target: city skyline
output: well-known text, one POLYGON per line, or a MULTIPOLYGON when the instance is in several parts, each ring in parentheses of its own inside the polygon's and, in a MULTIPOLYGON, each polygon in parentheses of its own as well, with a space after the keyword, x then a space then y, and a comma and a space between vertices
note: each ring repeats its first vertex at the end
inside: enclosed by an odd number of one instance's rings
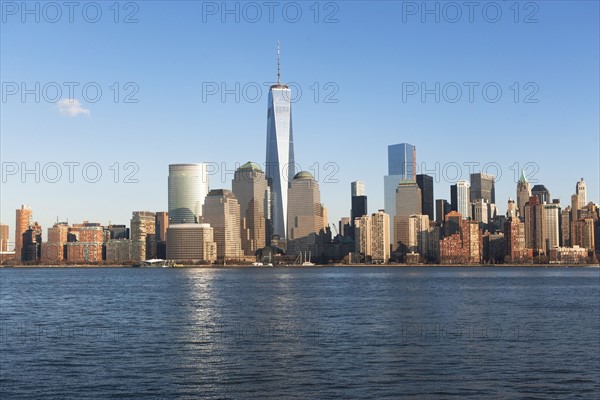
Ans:
MULTIPOLYGON (((587 198, 596 201, 600 198, 598 185, 598 94, 590 88, 598 87, 597 32, 597 2, 573 2, 561 8, 555 2, 540 4, 539 23, 529 24, 511 22, 512 11, 506 9, 502 23, 423 23, 415 16, 403 21, 400 4, 386 4, 376 11, 359 2, 341 4, 336 23, 313 23, 309 9, 297 25, 281 20, 272 23, 224 23, 212 16, 202 25, 190 14, 177 13, 179 30, 160 36, 147 28, 175 11, 141 3, 138 24, 73 23, 82 35, 73 37, 72 45, 85 47, 90 36, 104 35, 87 60, 69 63, 70 46, 57 39, 72 29, 69 24, 27 23, 12 17, 2 24, 1 43, 4 57, 0 61, 4 82, 26 83, 27 89, 50 82, 98 82, 105 96, 95 104, 84 100, 80 90, 71 108, 30 96, 6 95, 2 105, 0 149, 4 170, 0 222, 11 225, 15 209, 25 202, 37 211, 34 217, 44 228, 59 220, 128 223, 131 210, 166 210, 167 164, 206 162, 211 168, 211 188, 228 188, 237 163, 264 161, 265 108, 269 86, 275 79, 274 47, 279 39, 285 48, 284 72, 293 94, 302 96, 293 104, 296 162, 315 176, 332 222, 351 214, 346 185, 355 180, 365 181, 371 211, 383 208, 383 176, 387 170, 386 145, 409 142, 418 148, 418 173, 433 174, 435 199, 450 198, 449 185, 487 165, 489 174, 502 175, 496 181, 496 201, 502 214, 507 200, 515 196, 514 185, 524 166, 532 186, 543 183, 562 204, 568 204, 575 182, 582 177, 588 182, 587 198), (407 95, 405 82, 426 83, 427 89, 457 81, 463 89, 463 99, 456 104, 431 96, 407 95), (465 82, 496 82, 503 88, 503 97, 497 104, 482 100, 480 89, 473 103, 467 101, 465 82), (193 40, 181 33, 191 30, 221 34, 219 43, 193 40), (527 81, 537 84, 537 103, 522 102, 527 81), (557 144, 575 135, 584 145, 570 153, 557 144), (157 58, 146 46, 137 46, 140 35, 155 41, 162 56, 157 58), (103 177, 94 184, 94 164, 87 171, 87 180, 82 177, 82 167, 97 162, 103 177), (21 175, 23 169, 33 169, 37 161, 45 174, 36 183, 34 174, 21 175), (328 39, 314 42, 303 33, 306 27, 328 39), (65 60, 41 64, 38 57, 66 55, 65 60), (363 24, 368 34, 361 38, 350 27, 363 24), (386 90, 379 90, 375 80, 386 75, 386 90), (519 82, 519 102, 513 102, 514 82, 519 82), (37 39, 35 51, 24 51, 32 37, 37 39), (61 179, 52 184, 56 164, 61 168, 61 179), (243 36, 246 46, 238 51, 224 51, 235 48, 243 36), (24 67, 16 69, 10 59, 22 59, 24 67), (113 100, 116 92, 112 83, 119 82, 119 102, 113 100), (131 95, 138 103, 124 103, 124 96, 131 95), (69 165, 74 168, 73 183, 69 182, 69 165), (123 40, 122 50, 108 45, 123 40), (261 97, 251 95, 257 82, 261 97), (548 42, 561 47, 561 57, 548 42), (537 49, 536 57, 528 57, 530 48, 537 49), (225 94, 238 84, 239 93, 225 94), (439 68, 439 56, 449 61, 439 68), (486 35, 473 37, 476 28, 486 35), (453 179, 458 165, 462 176, 453 179), (155 79, 159 69, 165 80, 155 79), (38 52, 51 47, 54 53, 38 52), (32 142, 24 147, 21 138, 32 142)), ((199 5, 180 3, 198 16, 203 15, 199 5)))

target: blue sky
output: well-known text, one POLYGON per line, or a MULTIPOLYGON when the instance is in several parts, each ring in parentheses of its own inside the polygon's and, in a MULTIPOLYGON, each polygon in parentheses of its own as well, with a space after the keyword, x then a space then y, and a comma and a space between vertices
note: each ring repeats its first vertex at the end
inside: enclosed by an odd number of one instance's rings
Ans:
POLYGON ((504 213, 509 196, 514 198, 517 167, 526 165, 530 176, 543 184, 566 206, 579 178, 587 180, 588 200, 599 202, 599 6, 597 1, 479 2, 471 17, 463 2, 426 2, 431 10, 439 9, 439 15, 423 13, 423 2, 379 1, 307 2, 275 2, 272 22, 265 2, 226 2, 232 13, 225 13, 222 2, 162 1, 120 2, 117 17, 114 2, 78 3, 71 23, 68 9, 59 3, 61 16, 45 3, 26 3, 35 13, 27 15, 20 2, 3 2, 0 40, 2 89, 0 154, 3 168, 0 219, 14 230, 14 210, 24 203, 30 205, 44 230, 57 219, 78 222, 85 220, 128 224, 132 210, 166 210, 168 163, 209 162, 220 168, 211 179, 210 188, 230 188, 235 165, 250 160, 265 163, 267 84, 276 80, 276 43, 281 42, 282 80, 303 93, 292 106, 296 160, 302 168, 318 173, 323 203, 329 208, 330 223, 350 214, 350 181, 365 180, 370 212, 383 207, 383 177, 387 172, 387 145, 404 142, 416 145, 418 164, 436 178, 435 198, 449 198, 449 186, 457 179, 456 165, 467 179, 470 164, 478 172, 484 166, 495 175, 501 170, 496 188, 498 208, 504 213), (39 183, 34 174, 21 176, 23 167, 33 169, 40 162, 39 183), (59 102, 69 97, 67 82, 73 82, 75 103, 59 102), (68 163, 77 163, 70 183, 68 163), (432 92, 421 98, 422 86, 432 92), (87 177, 82 176, 82 167, 87 164, 87 177), (231 90, 222 99, 221 88, 231 90), (22 97, 23 87, 33 92, 22 97), (103 176, 95 178, 98 166, 103 176), (57 164, 62 174, 56 178, 57 164))

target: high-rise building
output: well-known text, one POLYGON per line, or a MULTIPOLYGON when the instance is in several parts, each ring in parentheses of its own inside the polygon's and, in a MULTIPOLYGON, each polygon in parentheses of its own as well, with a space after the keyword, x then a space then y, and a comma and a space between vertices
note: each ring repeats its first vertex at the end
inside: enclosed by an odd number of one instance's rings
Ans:
POLYGON ((152 242, 155 242, 156 217, 154 212, 146 211, 136 211, 132 213, 132 217, 130 223, 130 232, 132 244, 132 259, 138 261, 148 259, 155 258, 155 249, 151 249, 152 242))
POLYGON ((388 146, 388 175, 384 176, 384 204, 385 212, 390 216, 390 235, 393 239, 395 227, 394 219, 396 211, 396 190, 401 182, 406 181, 416 182, 416 147, 407 143, 402 143, 388 146))
POLYGON ((428 215, 430 221, 434 221, 434 190, 433 177, 423 174, 417 174, 416 177, 416 182, 421 190, 421 202, 422 214, 428 215))
POLYGON ((390 225, 389 216, 382 210, 377 211, 379 212, 363 216, 357 218, 355 228, 355 245, 356 251, 365 257, 365 262, 380 263, 386 263, 390 257, 390 248, 389 223, 390 225))
POLYGON ((560 208, 561 208, 559 204, 552 203, 543 205, 544 209, 544 239, 546 248, 548 252, 556 247, 560 247, 560 215, 561 217, 560 208))
POLYGON ((203 222, 210 224, 213 230, 213 236, 217 246, 217 259, 223 261, 240 259, 243 255, 241 243, 240 216, 240 206, 233 192, 225 189, 216 189, 209 192, 203 208, 203 222))
POLYGON ((509 199, 507 205, 506 219, 512 218, 516 218, 515 219, 518 217, 518 213, 517 206, 515 202, 515 201, 510 198, 509 199))
POLYGON ((440 225, 443 223, 445 215, 451 211, 451 205, 444 199, 436 199, 436 216, 435 221, 440 225))
POLYGON ((102 261, 103 257, 104 229, 98 224, 83 222, 85 223, 76 226, 77 232, 77 241, 68 242, 65 244, 66 248, 67 261, 71 263, 98 263, 102 261))
POLYGON ((241 240, 242 247, 245 255, 254 255, 257 250, 265 247, 267 243, 267 209, 268 205, 267 198, 269 192, 266 178, 264 173, 256 163, 248 162, 236 170, 232 184, 232 191, 237 199, 240 206, 240 218, 241 240))
POLYGON ((213 229, 209 224, 203 223, 197 224, 178 224, 170 225, 167 231, 167 242, 166 255, 167 259, 172 260, 195 262, 212 262, 217 260, 217 244, 214 240, 213 233, 213 229))
POLYGON ((520 216, 522 221, 524 220, 524 209, 525 205, 529 200, 532 195, 531 188, 529 183, 525 175, 525 171, 522 169, 520 177, 517 183, 516 195, 518 212, 520 216))
POLYGON ((545 230, 545 220, 544 205, 539 200, 538 196, 532 195, 524 207, 525 221, 525 231, 526 247, 532 249, 535 256, 544 255, 546 254, 546 241, 544 240, 545 230))
MULTIPOLYGON (((351 183, 351 225, 354 227, 355 219, 368 214, 367 205, 367 198, 365 190, 365 183, 361 181, 355 181, 351 183)), ((355 231, 351 230, 352 234, 355 231)))
POLYGON ((536 196, 538 199, 540 204, 549 203, 551 203, 551 196, 549 191, 545 186, 540 184, 541 185, 534 185, 531 191, 532 192, 532 196, 536 196))
POLYGON ((288 220, 287 224, 288 230, 288 254, 297 254, 301 251, 313 251, 316 243, 317 234, 323 226, 321 209, 319 185, 310 173, 305 171, 301 171, 293 178, 289 191, 288 220))
POLYGON ((429 250, 429 215, 424 215, 414 214, 409 217, 408 242, 408 251, 418 253, 424 258, 428 256, 429 250))
POLYGON ((66 244, 68 240, 68 224, 65 222, 57 222, 52 227, 47 230, 48 234, 47 241, 42 243, 42 248, 41 261, 48 263, 64 261, 66 258, 66 244))
POLYGON ((17 260, 21 260, 23 244, 23 235, 29 228, 31 224, 32 220, 32 209, 25 205, 22 205, 21 208, 16 210, 15 238, 15 256, 17 260))
POLYGON ((0 224, 0 252, 6 252, 8 251, 9 231, 9 226, 5 224, 0 224))
POLYGON ((352 197, 357 196, 366 196, 365 185, 366 184, 362 181, 355 181, 351 182, 351 195, 352 197))
POLYGON ((202 215, 202 208, 204 201, 209 189, 209 182, 207 170, 207 165, 203 163, 197 163, 195 164, 175 164, 169 165, 168 190, 168 213, 171 224, 184 223, 192 223, 199 222, 202 215))
POLYGON ((506 220, 504 227, 504 235, 505 255, 508 262, 517 263, 529 260, 532 256, 532 250, 526 248, 525 227, 525 223, 516 218, 511 217, 506 220))
POLYGON ((408 248, 409 222, 409 217, 414 214, 422 214, 421 203, 421 191, 415 181, 403 181, 398 186, 396 192, 396 207, 394 221, 394 228, 393 245, 394 249, 399 245, 401 253, 406 252, 408 248))
POLYGON ((407 143, 400 143, 402 144, 390 145, 388 147, 388 175, 398 175, 402 177, 401 179, 415 181, 416 179, 416 147, 407 143))
POLYGON ((457 202, 457 212, 461 214, 464 219, 469 219, 471 216, 470 193, 470 186, 469 182, 463 180, 459 180, 456 184, 457 202))
POLYGON ((288 197, 288 188, 295 175, 295 167, 293 141, 291 91, 287 85, 281 83, 279 63, 279 45, 278 48, 278 82, 270 87, 268 99, 267 140, 266 149, 266 176, 271 192, 271 223, 273 235, 278 235, 281 240, 285 240, 287 231, 288 197))
POLYGON ((457 211, 458 213, 458 193, 457 186, 457 184, 450 185, 450 197, 451 211, 457 211))
POLYGON ((584 208, 587 204, 586 185, 583 178, 582 177, 578 183, 577 181, 576 188, 576 194, 578 195, 579 201, 579 208, 584 208))
POLYGON ((161 242, 166 241, 166 232, 169 225, 169 216, 168 212, 160 211, 162 212, 156 212, 155 217, 155 233, 157 242, 161 242))
POLYGON ((476 200, 483 199, 488 202, 486 203, 495 204, 495 191, 494 178, 492 175, 481 173, 474 173, 470 175, 471 182, 470 197, 470 203, 475 203, 476 200))
POLYGON ((571 225, 572 227, 571 220, 571 208, 572 207, 568 206, 561 211, 561 247, 571 247, 571 225))
POLYGON ((447 213, 445 217, 444 228, 444 235, 447 237, 451 236, 451 235, 460 233, 461 222, 463 218, 461 214, 455 211, 450 211, 452 212, 447 213))
POLYGON ((21 255, 20 259, 27 262, 30 261, 38 261, 41 257, 42 233, 42 227, 36 222, 34 224, 30 225, 26 231, 22 235, 22 242, 21 255))
POLYGON ((473 220, 480 222, 482 226, 485 230, 490 222, 489 214, 490 214, 489 206, 490 206, 489 202, 486 199, 480 198, 473 201, 472 208, 472 216, 473 220))

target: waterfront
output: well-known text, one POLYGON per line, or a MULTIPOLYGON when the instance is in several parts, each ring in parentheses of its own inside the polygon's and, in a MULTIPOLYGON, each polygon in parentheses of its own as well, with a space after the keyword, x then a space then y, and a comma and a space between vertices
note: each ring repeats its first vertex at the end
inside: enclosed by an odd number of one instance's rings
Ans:
POLYGON ((78 399, 83 398, 397 398, 459 397, 464 398, 595 398, 600 391, 600 317, 600 271, 596 268, 487 268, 459 267, 441 268, 338 267, 332 268, 85 268, 0 269, 0 388, 4 398, 78 399))

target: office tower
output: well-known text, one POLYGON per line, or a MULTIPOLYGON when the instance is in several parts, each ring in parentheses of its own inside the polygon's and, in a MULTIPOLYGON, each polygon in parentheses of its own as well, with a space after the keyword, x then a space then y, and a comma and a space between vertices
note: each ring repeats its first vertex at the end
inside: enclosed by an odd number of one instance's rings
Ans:
POLYGON ((25 205, 22 205, 21 208, 16 210, 15 238, 15 256, 17 260, 21 260, 23 244, 23 235, 28 229, 31 224, 32 216, 32 209, 25 205))
POLYGON ((578 195, 579 201, 579 208, 584 208, 587 204, 586 185, 582 177, 578 183, 577 181, 576 188, 576 194, 578 195))
POLYGON ((470 192, 470 185, 468 181, 461 180, 456 183, 456 204, 457 212, 462 215, 463 219, 467 219, 471 218, 470 192))
POLYGON ((457 185, 455 184, 451 185, 450 186, 450 199, 451 211, 457 211, 458 209, 458 204, 457 185))
POLYGON ((155 217, 155 233, 157 242, 161 242, 166 241, 166 232, 169 225, 169 216, 168 212, 160 211, 162 212, 156 212, 155 217))
POLYGON ((264 173, 256 163, 248 162, 236 170, 232 184, 232 191, 236 198, 240 206, 240 216, 241 244, 245 255, 254 255, 257 250, 266 247, 267 229, 267 197, 268 193, 267 186, 267 181, 264 173))
POLYGON ((535 256, 544 255, 546 254, 546 243, 544 239, 545 227, 545 219, 544 206, 536 195, 532 195, 527 203, 526 203, 524 211, 525 216, 525 229, 526 247, 532 249, 535 256))
POLYGON ((208 223, 200 223, 198 224, 178 224, 170 225, 167 230, 167 242, 166 255, 167 259, 172 260, 194 262, 213 262, 217 260, 218 245, 214 240, 214 230, 208 223))
POLYGON ((365 183, 362 181, 355 181, 351 182, 351 195, 352 197, 357 196, 365 196, 366 194, 365 187, 365 183))
POLYGON ((23 232, 21 236, 22 240, 21 242, 22 244, 20 260, 27 262, 33 262, 39 260, 41 256, 42 232, 42 228, 36 222, 29 226, 28 229, 23 232))
POLYGON ((507 206, 506 218, 508 219, 513 218, 517 218, 518 216, 517 206, 514 200, 513 200, 509 198, 507 206))
POLYGON ((436 199, 436 216, 435 221, 440 225, 443 223, 445 215, 451 211, 451 205, 444 199, 436 199))
POLYGON ((50 263, 64 261, 66 257, 66 245, 68 237, 68 224, 64 222, 56 223, 47 230, 47 242, 42 242, 42 248, 41 261, 50 263))
POLYGON ((7 252, 8 250, 9 230, 9 226, 5 224, 0 224, 0 252, 7 252))
POLYGON ((202 206, 209 189, 209 182, 207 170, 207 165, 202 163, 194 164, 175 164, 169 165, 168 190, 168 213, 171 224, 182 223, 192 223, 199 222, 202 215, 202 206))
POLYGON ((470 175, 471 182, 470 196, 469 200, 472 204, 477 200, 482 199, 486 200, 488 203, 493 204, 495 203, 495 195, 494 176, 482 173, 474 173, 470 175))
POLYGON ((472 212, 473 220, 480 222, 485 228, 489 222, 489 208, 490 204, 484 198, 479 198, 473 202, 472 207, 472 212))
POLYGON ((305 171, 300 171, 294 178, 291 183, 289 191, 288 220, 287 224, 288 230, 288 251, 289 254, 298 254, 299 251, 312 251, 316 242, 316 237, 323 224, 322 221, 319 185, 310 173, 305 171))
POLYGON ((561 211, 561 247, 571 247, 571 228, 572 224, 571 217, 571 208, 572 207, 568 206, 561 211))
POLYGON ((338 230, 340 235, 344 237, 352 237, 353 233, 351 231, 352 226, 350 222, 350 217, 342 217, 339 222, 338 225, 338 230))
POLYGON ((130 223, 130 233, 132 244, 132 259, 137 261, 155 258, 151 256, 155 253, 155 249, 153 249, 148 246, 149 238, 154 238, 156 225, 155 224, 155 213, 148 211, 136 211, 132 213, 132 217, 130 223))
POLYGON ((355 236, 355 245, 356 251, 365 257, 365 262, 380 263, 386 263, 390 257, 390 238, 389 234, 390 230, 389 226, 390 222, 389 217, 382 209, 371 215, 362 216, 357 218, 355 227, 356 231, 355 236))
POLYGON ((414 214, 422 214, 421 203, 421 191, 415 181, 403 181, 398 186, 396 192, 396 207, 394 219, 394 229, 393 244, 394 250, 399 244, 400 252, 406 252, 408 244, 409 217, 414 214))
POLYGON ((278 45, 278 74, 277 83, 270 87, 268 99, 267 142, 266 147, 266 176, 271 192, 271 223, 273 235, 278 235, 280 239, 285 241, 287 231, 288 213, 288 188, 295 175, 295 167, 293 143, 293 136, 291 102, 292 96, 291 91, 288 86, 281 83, 280 74, 280 54, 278 45))
POLYGON ((421 206, 423 215, 428 215, 430 221, 434 221, 434 192, 433 177, 423 174, 417 174, 416 177, 416 182, 421 190, 421 206))
POLYGON ((390 217, 390 236, 394 237, 394 219, 396 211, 396 190, 400 182, 405 181, 416 182, 416 147, 406 143, 402 143, 388 146, 388 175, 384 176, 384 205, 385 211, 390 217))
POLYGON ((240 216, 240 205, 234 194, 230 190, 222 189, 216 189, 209 192, 203 207, 203 222, 209 224, 213 229, 213 236, 217 246, 217 259, 221 261, 240 259, 243 255, 241 243, 240 216))
POLYGON ((448 237, 454 234, 460 233, 461 222, 462 220, 462 215, 456 211, 452 211, 447 213, 445 217, 444 224, 444 235, 448 237))
MULTIPOLYGON (((365 190, 365 183, 361 181, 355 181, 351 183, 351 217, 350 222, 353 227, 356 218, 363 216, 368 214, 367 205, 367 198, 365 190)), ((350 231, 353 232, 353 230, 350 231)))
POLYGON ((523 171, 522 169, 520 177, 517 183, 516 197, 517 201, 517 207, 521 220, 524 220, 524 209, 525 205, 529 200, 532 195, 531 188, 529 183, 525 175, 524 169, 523 171))
POLYGON ((416 181, 416 147, 407 143, 402 143, 400 144, 392 145, 388 146, 388 175, 398 175, 402 177, 402 180, 407 180, 416 181))
POLYGON ((322 224, 321 226, 323 230, 327 230, 329 228, 328 217, 328 211, 327 207, 323 204, 320 204, 320 213, 322 224))
POLYGON ((551 203, 551 198, 549 190, 543 185, 539 184, 541 185, 534 185, 531 191, 532 192, 532 196, 536 196, 538 199, 540 204, 549 203, 551 203))
POLYGON ((560 205, 554 203, 543 205, 544 211, 544 238, 545 244, 547 251, 549 251, 556 247, 559 247, 560 243, 560 205))

